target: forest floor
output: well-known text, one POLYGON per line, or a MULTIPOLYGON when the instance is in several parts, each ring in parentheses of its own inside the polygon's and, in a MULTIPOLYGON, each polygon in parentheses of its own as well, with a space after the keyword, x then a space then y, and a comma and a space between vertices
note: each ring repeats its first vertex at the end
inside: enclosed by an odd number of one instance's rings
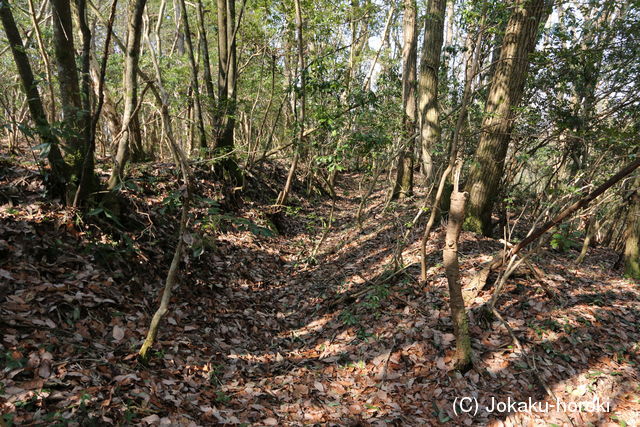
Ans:
MULTIPOLYGON (((179 204, 175 170, 169 165, 138 165, 124 191, 127 202, 118 214, 100 206, 84 216, 43 199, 41 179, 32 166, 3 159, 0 164, 0 407, 5 423, 19 425, 79 425, 127 424, 158 425, 581 425, 640 426, 640 286, 612 269, 617 255, 605 249, 591 248, 584 264, 575 266, 576 250, 560 252, 547 248, 532 259, 543 275, 535 276, 527 269, 518 270, 508 281, 496 307, 512 329, 512 335, 498 319, 483 321, 478 314, 489 299, 493 288, 482 291, 468 303, 475 367, 464 375, 450 372, 455 341, 449 316, 447 284, 441 262, 443 228, 434 231, 429 242, 430 283, 419 284, 419 238, 425 222, 423 217, 403 241, 404 227, 414 218, 425 195, 421 190, 412 200, 385 205, 387 183, 382 179, 369 199, 360 229, 354 218, 369 181, 358 174, 344 174, 339 178, 332 222, 321 245, 313 255, 331 217, 332 198, 295 189, 290 206, 277 215, 268 205, 283 178, 284 169, 269 165, 255 172, 243 196, 231 196, 213 183, 204 169, 197 172, 198 198, 188 239, 192 247, 180 268, 178 285, 148 365, 140 365, 135 358, 157 304, 175 244, 179 204), (541 402, 532 412, 520 412, 513 406, 490 412, 494 401, 541 402), (478 411, 463 414, 455 403, 466 397, 477 399, 478 411), (403 270, 394 274, 393 258, 401 244, 403 270), (570 403, 595 401, 610 406, 579 409, 570 403)), ((463 232, 461 239, 461 271, 464 285, 503 246, 499 241, 463 232)))

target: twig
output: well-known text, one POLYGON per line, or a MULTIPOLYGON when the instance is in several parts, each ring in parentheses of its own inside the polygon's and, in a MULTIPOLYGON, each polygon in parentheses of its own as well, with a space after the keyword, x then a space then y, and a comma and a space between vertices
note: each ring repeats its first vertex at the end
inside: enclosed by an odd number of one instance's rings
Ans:
POLYGON ((370 281, 363 277, 363 278, 370 286, 359 290, 355 292, 351 293, 345 293, 335 300, 329 304, 328 308, 334 308, 342 303, 347 300, 352 299, 356 299, 367 294, 372 291, 374 287, 378 285, 395 277, 417 263, 413 262, 403 267, 398 269, 387 275, 383 275, 375 281, 370 281))

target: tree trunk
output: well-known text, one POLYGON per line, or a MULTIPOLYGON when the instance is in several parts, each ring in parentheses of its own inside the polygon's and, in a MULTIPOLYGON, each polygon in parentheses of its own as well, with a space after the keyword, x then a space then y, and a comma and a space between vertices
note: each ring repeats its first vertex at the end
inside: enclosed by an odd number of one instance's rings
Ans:
POLYGON ((199 148, 206 148, 207 144, 201 105, 199 84, 198 73, 191 36, 186 5, 184 0, 180 0, 182 20, 184 28, 185 38, 191 71, 194 107, 195 118, 198 129, 199 139, 199 148))
POLYGON ((23 89, 26 95, 29 112, 34 123, 36 132, 44 144, 48 146, 47 158, 51 168, 51 173, 48 181, 48 190, 53 197, 64 197, 66 184, 69 178, 67 166, 60 151, 57 137, 52 133, 42 102, 28 57, 24 48, 21 37, 10 8, 7 2, 0 2, 0 18, 14 58, 23 89))
POLYGON ((469 211, 465 225, 471 230, 488 235, 492 232, 491 216, 494 203, 499 191, 499 187, 514 120, 514 113, 523 92, 530 53, 534 50, 540 23, 549 13, 544 0, 518 0, 515 6, 509 21, 501 50, 500 59, 492 80, 485 109, 480 140, 471 169, 467 187, 470 196, 469 211))
MULTIPOLYGON (((206 105, 213 106, 215 102, 215 95, 213 82, 213 78, 211 72, 210 58, 208 41, 206 35, 206 29, 204 17, 204 10, 202 4, 202 0, 198 0, 197 6, 198 10, 198 21, 203 59, 203 71, 204 83, 208 99, 206 105)), ((211 107, 210 113, 214 110, 211 107)))
POLYGON ((58 78, 63 115, 63 126, 69 136, 66 140, 66 160, 70 165, 71 171, 70 178, 75 185, 81 177, 84 160, 86 142, 83 137, 87 124, 85 119, 89 116, 83 112, 78 75, 76 64, 71 8, 68 0, 50 0, 53 12, 53 41, 57 66, 58 78))
MULTIPOLYGON (((103 91, 104 100, 102 114, 112 139, 116 137, 120 131, 121 127, 120 115, 118 114, 116 105, 109 90, 104 86, 103 91)), ((94 90, 94 94, 97 98, 99 95, 98 91, 100 74, 99 73, 99 66, 94 56, 91 60, 91 66, 90 70, 92 81, 92 86, 94 90)))
POLYGON ((304 140, 305 129, 306 99, 306 85, 305 66, 304 49, 302 12, 301 11, 300 0, 294 0, 295 8, 295 17, 298 51, 298 72, 300 83, 299 103, 300 103, 298 118, 298 133, 294 156, 293 160, 290 167, 285 185, 278 197, 276 203, 278 205, 284 205, 286 201, 291 188, 299 160, 301 150, 304 140))
POLYGON ((630 200, 629 212, 627 217, 624 258, 625 264, 625 273, 628 277, 640 280, 640 175, 638 175, 635 180, 633 191, 630 200))
POLYGON ((217 0, 218 40, 218 104, 216 110, 215 128, 216 138, 216 153, 223 156, 216 168, 219 175, 226 175, 233 184, 239 184, 242 179, 241 174, 232 152, 234 148, 235 108, 236 95, 235 91, 236 81, 236 33, 235 0, 217 0))
POLYGON ((33 0, 29 0, 29 7, 32 24, 37 38, 40 54, 42 57, 44 63, 47 80, 47 84, 51 105, 50 103, 49 120, 52 121, 56 121, 55 97, 55 93, 50 60, 47 52, 45 46, 42 36, 33 0))
POLYGON ((414 158, 413 154, 415 141, 414 137, 416 126, 416 91, 417 69, 417 52, 416 7, 415 0, 404 0, 403 35, 402 61, 403 67, 402 81, 403 87, 402 93, 404 114, 403 119, 403 139, 409 139, 408 147, 400 154, 392 198, 405 197, 411 196, 413 191, 413 170, 414 158))
POLYGON ((82 52, 81 61, 82 65, 81 74, 81 99, 82 107, 80 120, 82 124, 83 154, 82 166, 80 171, 78 188, 73 199, 73 206, 77 207, 79 202, 84 201, 88 195, 95 191, 99 188, 99 182, 94 173, 94 147, 92 143, 91 126, 91 80, 90 71, 91 39, 92 35, 87 22, 86 11, 86 0, 76 0, 76 12, 77 20, 81 35, 82 45, 82 52))
POLYGON ((157 90, 153 90, 161 115, 164 133, 169 141, 171 150, 182 173, 185 190, 183 193, 181 217, 179 222, 178 237, 172 260, 166 278, 160 304, 151 320, 148 332, 139 352, 139 357, 143 362, 148 359, 148 352, 152 347, 157 336, 161 320, 168 311, 172 294, 177 278, 180 263, 184 250, 184 240, 187 227, 188 215, 191 203, 192 175, 187 157, 176 141, 172 130, 168 104, 168 96, 164 88, 163 81, 155 53, 148 37, 146 37, 156 75, 157 90))
POLYGON ((122 121, 122 126, 113 168, 108 183, 108 189, 113 190, 122 178, 125 166, 128 159, 132 137, 132 127, 134 124, 134 118, 137 113, 136 108, 138 103, 137 94, 137 72, 140 50, 140 44, 142 29, 142 16, 146 4, 146 0, 130 0, 128 14, 128 30, 124 75, 124 111, 122 121))
POLYGON ((586 257, 587 253, 593 237, 595 233, 595 229, 597 221, 596 211, 589 217, 585 229, 585 236, 581 250, 580 254, 576 260, 576 264, 579 265, 583 262, 586 257))
POLYGON ((464 301, 459 276, 458 247, 458 242, 465 214, 465 203, 469 194, 458 191, 457 184, 451 196, 451 201, 449 213, 449 221, 447 227, 445 245, 443 252, 443 262, 448 283, 449 293, 449 302, 456 340, 455 369, 465 372, 471 368, 471 347, 468 320, 464 305, 464 301))
POLYGON ((439 121, 438 96, 438 78, 441 50, 443 41, 444 19, 446 0, 429 0, 427 7, 422 56, 420 64, 420 72, 418 89, 419 93, 420 127, 423 170, 427 180, 431 179, 433 171, 432 149, 440 141, 441 133, 439 121))

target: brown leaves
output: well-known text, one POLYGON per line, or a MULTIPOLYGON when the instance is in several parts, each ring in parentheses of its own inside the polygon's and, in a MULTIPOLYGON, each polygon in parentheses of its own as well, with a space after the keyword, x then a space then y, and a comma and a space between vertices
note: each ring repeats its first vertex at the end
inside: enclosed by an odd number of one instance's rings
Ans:
POLYGON ((114 325, 112 333, 112 335, 115 341, 118 342, 124 339, 125 333, 125 332, 124 328, 118 325, 114 325))
MULTIPOLYGON (((90 415, 101 424, 180 425, 250 424, 255 425, 346 425, 357 422, 363 425, 485 425, 498 422, 487 415, 456 417, 451 404, 457 396, 475 396, 486 404, 492 396, 541 397, 544 392, 504 327, 495 322, 482 327, 475 317, 477 308, 486 303, 489 294, 481 291, 469 307, 476 367, 464 375, 450 373, 454 341, 447 305, 446 281, 435 261, 430 271, 433 281, 423 287, 410 279, 419 273, 412 266, 404 275, 384 282, 384 293, 369 293, 329 311, 327 302, 336 294, 363 290, 384 271, 398 236, 389 224, 402 219, 402 208, 390 213, 377 206, 362 235, 349 226, 358 198, 344 197, 338 201, 335 230, 328 235, 315 264, 305 262, 305 248, 313 246, 306 215, 323 213, 324 206, 303 205, 300 215, 284 218, 295 233, 263 240, 246 232, 230 231, 216 235, 217 248, 189 261, 160 332, 149 366, 138 365, 131 346, 142 340, 168 263, 175 234, 171 216, 158 212, 163 196, 140 199, 139 207, 149 207, 155 225, 147 231, 150 238, 132 234, 135 248, 126 257, 89 246, 83 231, 73 236, 44 223, 0 223, 0 281, 3 285, 0 309, 3 331, 0 353, 4 367, 0 374, 4 390, 0 410, 14 415, 16 424, 44 423, 35 417, 59 413, 68 420, 90 415), (105 263, 97 262, 98 255, 116 259, 105 263)), ((637 310, 638 288, 606 271, 567 271, 568 259, 541 260, 547 273, 547 285, 566 297, 566 306, 552 302, 533 280, 509 280, 498 308, 526 347, 535 354, 540 373, 562 399, 584 400, 599 395, 616 401, 616 413, 630 425, 638 424, 637 379, 636 364, 640 335, 637 310)), ((464 233, 462 272, 473 269, 477 261, 501 246, 497 242, 464 233)), ((551 417, 508 419, 512 425, 547 425, 551 417)), ((415 242, 404 253, 406 263, 415 262, 415 242)), ((253 206, 244 214, 259 221, 261 206, 253 206)), ((202 230, 194 230, 185 243, 194 245, 202 230)), ((106 233, 98 237, 106 247, 114 243, 106 233)))

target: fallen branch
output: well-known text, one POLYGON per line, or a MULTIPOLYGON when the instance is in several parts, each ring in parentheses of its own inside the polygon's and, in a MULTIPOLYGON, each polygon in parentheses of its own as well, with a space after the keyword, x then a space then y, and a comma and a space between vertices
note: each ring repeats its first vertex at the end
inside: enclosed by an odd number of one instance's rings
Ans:
POLYGON ((374 290, 375 287, 397 276, 405 271, 417 263, 412 263, 407 265, 388 274, 384 274, 379 278, 375 281, 371 281, 361 276, 369 286, 354 292, 350 293, 345 292, 332 302, 330 302, 328 306, 330 309, 335 308, 341 304, 349 300, 355 300, 365 295, 374 290))
POLYGON ((504 264, 505 260, 510 258, 515 255, 528 245, 537 240, 548 231, 562 222, 577 211, 587 206, 592 201, 625 177, 629 175, 640 166, 640 157, 626 166, 594 190, 562 211, 552 219, 531 232, 528 236, 516 245, 504 256, 500 254, 489 263, 483 269, 473 280, 473 284, 486 283, 486 279, 491 271, 501 268, 504 264))

